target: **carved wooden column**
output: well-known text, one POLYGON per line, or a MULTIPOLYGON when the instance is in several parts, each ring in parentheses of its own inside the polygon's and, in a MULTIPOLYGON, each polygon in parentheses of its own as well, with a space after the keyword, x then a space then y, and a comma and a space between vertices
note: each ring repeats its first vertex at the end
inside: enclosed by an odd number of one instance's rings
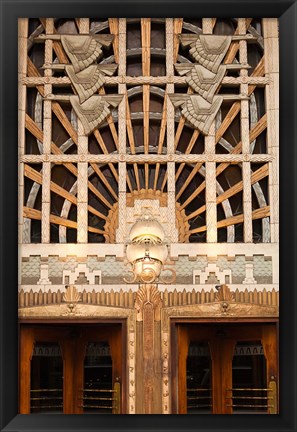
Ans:
POLYGON ((136 393, 137 413, 152 414, 156 414, 161 412, 161 394, 162 384, 160 379, 161 375, 161 361, 160 354, 161 350, 160 333, 160 314, 162 303, 161 297, 156 285, 152 284, 142 284, 140 287, 135 300, 135 306, 137 313, 137 349, 137 357, 138 359, 136 377, 136 393))

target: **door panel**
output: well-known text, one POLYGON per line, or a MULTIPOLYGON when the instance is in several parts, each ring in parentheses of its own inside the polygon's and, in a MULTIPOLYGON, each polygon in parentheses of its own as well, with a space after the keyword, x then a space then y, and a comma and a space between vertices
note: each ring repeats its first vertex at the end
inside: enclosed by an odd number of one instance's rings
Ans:
POLYGON ((63 413, 63 360, 60 345, 56 343, 48 343, 44 342, 35 344, 31 361, 31 379, 30 402, 31 413, 63 413))
POLYGON ((122 333, 120 324, 86 326, 79 325, 57 326, 22 326, 20 333, 20 414, 37 413, 62 412, 66 414, 97 413, 121 413, 121 378, 123 365, 122 360, 122 333))
POLYGON ((277 375, 277 355, 276 328, 275 324, 177 324, 178 358, 178 413, 184 414, 188 413, 237 414, 241 413, 268 414, 278 412, 276 391, 277 375), (206 379, 207 370, 210 376, 206 379))

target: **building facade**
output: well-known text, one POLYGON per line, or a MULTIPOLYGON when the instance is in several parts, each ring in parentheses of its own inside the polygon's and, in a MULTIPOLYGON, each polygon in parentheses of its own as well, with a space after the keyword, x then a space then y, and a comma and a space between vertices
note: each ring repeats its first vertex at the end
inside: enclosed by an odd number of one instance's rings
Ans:
POLYGON ((76 19, 19 19, 19 258, 20 388, 20 413, 62 412, 66 413, 185 414, 278 413, 278 306, 279 302, 278 247, 279 240, 278 179, 278 80, 278 19, 229 18, 171 19, 80 18, 76 19))

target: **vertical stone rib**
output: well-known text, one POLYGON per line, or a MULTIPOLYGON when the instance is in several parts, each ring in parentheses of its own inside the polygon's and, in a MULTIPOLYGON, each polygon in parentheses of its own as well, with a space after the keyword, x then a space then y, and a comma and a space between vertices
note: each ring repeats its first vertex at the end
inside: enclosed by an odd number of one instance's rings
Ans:
MULTIPOLYGON (((175 163, 167 162, 167 180, 168 200, 167 204, 168 208, 168 215, 170 219, 169 230, 169 234, 171 242, 176 242, 178 239, 178 233, 176 229, 175 186, 175 163)), ((167 95, 168 94, 174 93, 174 84, 168 83, 166 87, 167 107, 167 155, 175 153, 174 142, 175 127, 174 122, 174 108, 172 103, 167 95)), ((166 76, 174 76, 174 70, 173 66, 174 60, 174 27, 172 18, 166 18, 166 76)))
MULTIPOLYGON (((118 228, 116 231, 116 241, 119 243, 125 243, 126 217, 126 176, 128 175, 126 171, 126 162, 119 162, 119 170, 118 201, 119 205, 118 220, 118 228)), ((126 115, 127 93, 126 84, 119 84, 119 94, 123 94, 124 96, 118 108, 118 126, 119 148, 119 154, 126 154, 126 115)), ((126 19, 120 17, 119 22, 119 59, 118 72, 119 76, 126 76, 126 19)))
POLYGON ((266 87, 267 127, 267 133, 268 153, 273 156, 273 160, 269 165, 269 184, 271 237, 271 242, 279 242, 279 57, 278 34, 278 20, 274 18, 263 19, 264 49, 266 54, 264 58, 265 66, 265 75, 269 78, 270 82, 266 87))
MULTIPOLYGON (((22 84, 22 79, 26 77, 27 73, 27 48, 28 26, 28 18, 20 18, 18 21, 18 90, 18 153, 19 159, 25 152, 25 127, 26 105, 26 85, 22 84)), ((25 236, 23 232, 23 216, 24 194, 24 176, 23 174, 24 164, 19 162, 18 167, 18 242, 19 244, 23 243, 25 236)))
MULTIPOLYGON (((251 175, 251 169, 250 162, 244 162, 242 165, 243 193, 243 207, 244 229, 244 242, 248 243, 252 242, 253 238, 252 211, 251 175)), ((240 119, 241 131, 242 153, 245 154, 250 154, 249 125, 249 100, 241 100, 241 108, 240 119)), ((239 61, 243 64, 247 63, 247 42, 244 40, 239 40, 239 61)), ((246 34, 246 18, 238 18, 238 34, 246 34)), ((247 95, 248 93, 248 84, 241 83, 240 88, 240 93, 247 95)), ((240 69, 240 77, 247 77, 248 73, 247 69, 240 69)))
MULTIPOLYGON (((41 223, 42 239, 42 243, 50 243, 50 191, 51 169, 51 164, 44 161, 43 165, 42 200, 42 218, 41 223)), ((43 155, 49 155, 51 152, 52 130, 52 112, 51 101, 44 101, 43 110, 43 155)), ((53 40, 45 40, 44 64, 51 64, 53 60, 53 40)), ((54 22, 52 18, 47 18, 46 21, 45 30, 46 34, 53 34, 54 30, 54 22)), ((45 96, 52 93, 52 84, 44 84, 44 92, 45 96)), ((50 69, 45 69, 44 73, 45 77, 52 77, 52 70, 50 69)))
MULTIPOLYGON (((205 163, 205 190, 206 212, 206 230, 207 243, 213 243, 217 242, 217 215, 216 192, 216 163, 211 161, 205 163)), ((209 133, 205 138, 205 155, 209 154, 213 155, 215 152, 215 123, 214 121, 210 128, 209 133)), ((212 34, 213 30, 214 20, 211 18, 202 18, 202 26, 203 34, 212 34)))
MULTIPOLYGON (((88 164, 85 162, 83 162, 84 158, 88 153, 88 137, 85 135, 83 127, 79 119, 78 120, 78 155, 81 156, 81 162, 78 163, 77 192, 77 243, 88 243, 88 164)), ((79 19, 79 33, 84 34, 89 33, 89 19, 79 19)))

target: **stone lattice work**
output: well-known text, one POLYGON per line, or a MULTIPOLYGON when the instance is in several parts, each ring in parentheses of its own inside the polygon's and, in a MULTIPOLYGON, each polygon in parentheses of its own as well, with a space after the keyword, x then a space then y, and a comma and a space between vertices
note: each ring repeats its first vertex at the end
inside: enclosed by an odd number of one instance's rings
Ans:
MULTIPOLYGON (((222 23, 210 20, 189 23, 181 18, 169 19, 109 19, 92 26, 87 18, 77 26, 74 21, 46 18, 31 24, 37 28, 29 35, 30 26, 23 26, 24 32, 20 35, 20 58, 28 63, 20 75, 22 90, 20 102, 21 170, 20 197, 24 189, 32 191, 25 197, 24 209, 20 219, 24 242, 59 243, 105 243, 124 242, 128 194, 140 193, 167 194, 168 220, 168 237, 171 242, 270 242, 270 205, 268 195, 277 203, 277 172, 276 165, 278 138, 270 120, 277 100, 277 71, 264 55, 264 49, 272 43, 263 42, 263 23, 249 18, 224 19, 222 23), (38 61, 33 53, 38 43, 40 53, 38 61), (108 213, 115 211, 111 230, 108 213), (38 194, 42 183, 42 201, 40 209, 38 194), (88 164, 88 172, 82 176, 81 167, 88 164), (44 76, 37 70, 43 60, 44 76), (265 92, 268 98, 268 112, 265 111, 265 92), (63 85, 63 95, 57 90, 57 84, 63 85), (23 99, 28 87, 26 111, 23 99), (29 51, 25 52, 26 44, 21 43, 27 38, 29 51), (255 64, 247 63, 256 54, 255 64), (37 167, 42 163, 43 177, 37 167), (141 36, 134 38, 133 31, 141 36)), ((278 212, 273 206, 273 233, 277 232, 278 212)), ((276 49, 277 38, 269 26, 267 35, 276 49)))

